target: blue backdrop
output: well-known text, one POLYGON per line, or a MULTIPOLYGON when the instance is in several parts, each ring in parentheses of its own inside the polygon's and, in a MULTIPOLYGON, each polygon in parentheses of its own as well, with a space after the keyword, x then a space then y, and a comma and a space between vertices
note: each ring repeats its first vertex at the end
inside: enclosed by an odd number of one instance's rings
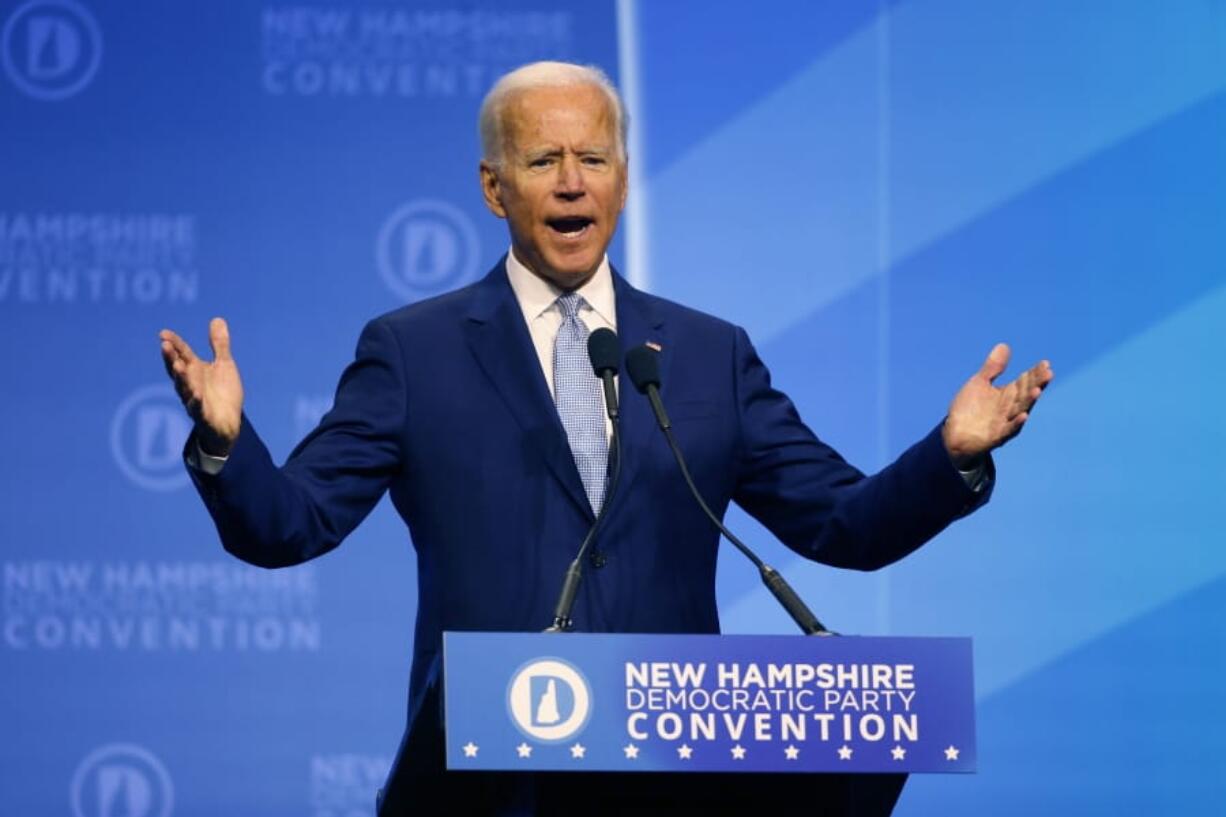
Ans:
MULTIPOLYGON (((1013 343, 1017 369, 1048 356, 1058 376, 1022 437, 1001 451, 994 502, 902 563, 877 574, 853 574, 799 561, 736 511, 729 522, 782 569, 834 629, 868 634, 971 635, 976 643, 980 773, 912 780, 898 814, 1218 814, 1226 796, 1225 671, 1226 553, 1214 510, 1223 485, 1220 363, 1226 348, 1226 4, 1219 0, 1010 3, 956 0, 730 3, 413 2, 227 3, 0 1, 0 349, 3 511, 0 532, 0 812, 81 817, 247 814, 367 815, 402 728, 416 591, 410 543, 387 502, 336 553, 292 570, 263 572, 226 557, 178 459, 188 425, 160 367, 156 331, 172 326, 203 351, 208 318, 228 317, 253 419, 282 458, 324 411, 362 325, 372 315, 475 279, 507 248, 506 228, 483 209, 477 187, 476 107, 496 75, 545 56, 599 64, 624 86, 633 116, 631 205, 612 256, 637 284, 743 324, 808 423, 863 468, 878 468, 938 420, 953 393, 999 339, 1013 343)), ((728 632, 790 632, 790 625, 739 559, 725 559, 719 577, 723 623, 728 632)))

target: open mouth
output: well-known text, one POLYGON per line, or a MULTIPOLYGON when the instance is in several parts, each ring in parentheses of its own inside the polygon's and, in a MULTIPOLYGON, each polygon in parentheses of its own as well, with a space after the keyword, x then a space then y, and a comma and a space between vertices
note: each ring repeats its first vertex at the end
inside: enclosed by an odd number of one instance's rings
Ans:
POLYGON ((589 230, 593 223, 593 219, 582 216, 572 216, 547 219, 546 222, 550 229, 564 238, 571 239, 581 237, 589 230))

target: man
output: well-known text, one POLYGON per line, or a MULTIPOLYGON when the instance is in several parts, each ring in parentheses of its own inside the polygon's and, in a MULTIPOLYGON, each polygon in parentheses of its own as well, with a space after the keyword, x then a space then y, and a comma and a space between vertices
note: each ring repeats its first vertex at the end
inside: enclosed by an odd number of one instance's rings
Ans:
MULTIPOLYGON (((442 773, 437 693, 442 630, 539 630, 550 624, 559 581, 604 499, 608 439, 596 380, 581 351, 589 330, 615 327, 625 348, 650 342, 660 348, 664 396, 700 491, 718 514, 734 499, 797 552, 827 564, 871 570, 897 560, 988 498, 994 477, 989 452, 1017 434, 1053 373, 1044 361, 1001 389, 991 384, 1008 362, 1008 348, 1000 344, 954 398, 944 421, 882 472, 867 478, 815 438, 768 376, 742 329, 635 290, 611 271, 605 254, 627 195, 625 116, 613 86, 594 68, 539 62, 502 77, 482 104, 480 180, 486 205, 509 225, 511 249, 482 282, 393 312, 369 322, 338 387, 334 407, 278 470, 242 410, 242 387, 223 319, 209 324, 214 362, 203 362, 174 332, 162 331, 162 356, 197 430, 185 449, 190 471, 228 551, 253 564, 274 567, 300 563, 334 548, 388 490, 412 535, 418 558, 419 596, 408 726, 382 801, 380 814, 423 813, 428 796, 448 798, 450 813, 546 813, 575 806, 576 779, 442 773)), ((577 602, 573 620, 580 631, 718 633, 714 586, 718 535, 690 498, 645 403, 622 388, 624 459, 620 485, 577 602)), ((647 799, 662 809, 670 791, 658 778, 634 793, 609 788, 595 801, 636 811, 647 799)), ((730 805, 736 793, 721 791, 719 804, 730 805)))

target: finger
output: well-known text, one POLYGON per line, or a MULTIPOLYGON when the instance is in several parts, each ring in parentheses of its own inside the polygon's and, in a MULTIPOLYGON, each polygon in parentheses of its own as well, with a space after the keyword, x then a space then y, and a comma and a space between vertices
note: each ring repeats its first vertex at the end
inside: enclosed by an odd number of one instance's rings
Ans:
POLYGON ((176 379, 174 383, 175 390, 184 406, 189 406, 192 399, 192 393, 186 381, 182 379, 176 379))
POLYGON ((168 342, 163 350, 163 357, 167 372, 171 379, 174 390, 183 404, 190 412, 193 396, 186 372, 187 364, 178 357, 170 347, 168 342))
POLYGON ((214 360, 232 360, 230 348, 230 340, 227 323, 223 318, 215 317, 209 323, 209 339, 214 355, 214 360))
POLYGON ((176 356, 189 363, 197 359, 195 354, 188 343, 172 331, 164 329, 160 334, 163 344, 169 344, 176 356))
POLYGON ((189 360, 184 359, 170 342, 164 340, 161 344, 161 353, 165 369, 167 373, 175 383, 176 388, 180 388, 185 385, 187 378, 187 372, 190 364, 189 360))
POLYGON ((1019 378, 1020 392, 1020 400, 1025 410, 1029 410, 1039 398, 1054 376, 1048 361, 1043 361, 1030 369, 1023 378, 1019 378))
POLYGON ((1021 431, 1025 423, 1029 416, 1028 413, 1022 413, 1011 420, 1000 443, 1002 445, 1014 439, 1021 431))
POLYGON ((993 447, 999 446, 1013 439, 1019 433, 1029 417, 1029 412, 1022 412, 1005 421, 1000 430, 999 441, 993 447))
POLYGON ((1006 422, 1011 423, 1016 422, 1018 418, 1025 415, 1029 410, 1033 404, 1029 399, 1015 399, 1009 403, 1007 410, 1005 412, 1006 418, 1006 422))
POLYGON ((981 368, 979 373, 990 382, 994 381, 1006 368, 1010 359, 1011 351, 1008 345, 1003 343, 999 343, 994 346, 981 368))
POLYGON ((1010 420, 1020 412, 1029 410, 1053 376, 1046 360, 1029 369, 1012 382, 1003 387, 1004 397, 1006 407, 1006 415, 1010 420))
POLYGON ((172 378, 178 378, 174 367, 179 358, 172 345, 168 340, 163 340, 160 345, 160 349, 166 371, 172 378))
POLYGON ((1028 391, 1024 392, 1011 413, 1010 421, 1014 421, 1019 417, 1028 417, 1038 398, 1041 394, 1041 390, 1037 387, 1031 387, 1028 391))
POLYGON ((1054 372, 1049 361, 1043 360, 1035 367, 1038 371, 1037 375, 1038 379, 1038 384, 1040 388, 1045 388, 1054 378, 1054 372))
POLYGON ((193 413, 193 404, 196 399, 195 394, 189 381, 188 371, 188 364, 177 356, 172 349, 169 353, 164 350, 163 356, 167 372, 171 379, 174 390, 189 413, 193 413))
POLYGON ((1033 379, 1037 382, 1051 380, 1052 374, 1048 361, 1040 361, 1026 370, 1023 376, 1033 379))
POLYGON ((1032 379, 1028 372, 1001 388, 1002 399, 1001 404, 1006 422, 1012 422, 1022 413, 1028 411, 1034 402, 1031 398, 1034 388, 1032 379))

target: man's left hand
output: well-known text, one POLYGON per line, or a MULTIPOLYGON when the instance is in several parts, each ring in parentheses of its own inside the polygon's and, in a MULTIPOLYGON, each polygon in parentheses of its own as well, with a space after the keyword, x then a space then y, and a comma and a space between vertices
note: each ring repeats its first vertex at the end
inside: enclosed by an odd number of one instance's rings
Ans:
POLYGON ((944 443, 954 463, 964 470, 974 467, 984 455, 1013 438, 1020 432, 1038 398, 1054 376, 1050 363, 1044 359, 1004 387, 995 387, 994 382, 1004 371, 1010 359, 1010 348, 1002 342, 993 348, 980 370, 967 381, 955 396, 950 406, 943 430, 944 443))

